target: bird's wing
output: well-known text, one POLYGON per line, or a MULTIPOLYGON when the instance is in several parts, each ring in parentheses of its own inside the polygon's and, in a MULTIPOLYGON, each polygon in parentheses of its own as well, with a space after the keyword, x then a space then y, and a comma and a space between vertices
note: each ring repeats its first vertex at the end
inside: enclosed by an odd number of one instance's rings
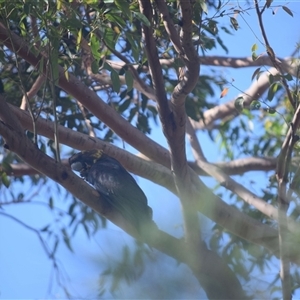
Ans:
POLYGON ((147 206, 147 198, 134 179, 121 165, 112 164, 103 162, 100 162, 93 165, 90 170, 87 178, 90 183, 92 183, 98 192, 108 197, 109 202, 127 218, 131 220, 137 225, 144 219, 147 220, 152 219, 151 209, 147 206))

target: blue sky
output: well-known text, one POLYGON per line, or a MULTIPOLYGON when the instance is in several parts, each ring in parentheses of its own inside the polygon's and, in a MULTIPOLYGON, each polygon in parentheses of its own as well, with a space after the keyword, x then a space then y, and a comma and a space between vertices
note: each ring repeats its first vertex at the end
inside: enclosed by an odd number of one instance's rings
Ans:
MULTIPOLYGON (((33 299, 52 298, 60 299, 65 298, 63 292, 55 282, 50 294, 48 293, 52 267, 50 262, 35 235, 12 220, 0 215, 0 299, 35 298, 33 299)), ((97 294, 99 275, 107 262, 115 259, 115 255, 120 252, 122 245, 131 243, 131 239, 119 229, 110 223, 108 229, 99 231, 92 239, 88 239, 81 228, 73 240, 74 255, 62 244, 58 250, 58 256, 64 267, 69 278, 68 283, 71 292, 79 298, 94 298, 97 294)), ((279 7, 275 15, 270 10, 265 13, 264 20, 269 41, 278 57, 287 57, 294 51, 296 44, 300 39, 300 1, 274 1, 273 5, 287 5, 294 14, 293 18, 279 7)), ((153 208, 155 221, 161 229, 180 237, 182 232, 180 208, 178 199, 165 189, 155 185, 144 179, 136 177, 138 183, 148 197, 149 205, 153 208)), ((257 25, 257 19, 253 10, 243 15, 244 19, 238 15, 237 19, 241 28, 232 36, 223 34, 225 44, 229 49, 229 56, 240 57, 251 56, 251 46, 256 43, 259 47, 257 53, 266 52, 261 43, 261 35, 257 25)), ((156 277, 168 279, 174 276, 173 270, 177 267, 177 263, 171 259, 163 259, 154 251, 153 256, 157 255, 157 264, 150 270, 146 270, 145 274, 138 283, 128 288, 124 285, 122 291, 124 297, 132 298, 143 293, 148 288, 146 282, 150 276, 160 292, 164 294, 163 287, 156 277)), ((6 212, 15 216, 31 226, 40 228, 53 220, 52 212, 40 205, 19 204, 6 206, 4 208, 6 212)), ((234 77, 236 87, 242 90, 248 87, 251 82, 251 76, 255 68, 237 69, 220 68, 227 77, 229 82, 234 77)), ((194 296, 204 295, 187 268, 180 266, 180 271, 191 283, 177 281, 177 288, 181 291, 180 298, 190 298, 194 296)), ((210 161, 217 161, 221 159, 221 151, 209 138, 205 133, 199 133, 205 154, 210 161)), ((150 137, 166 146, 164 138, 159 128, 154 128, 150 137)), ((67 206, 64 193, 57 194, 55 201, 64 210, 67 206)), ((231 87, 223 101, 229 101, 240 92, 231 87)), ((36 199, 41 201, 49 195, 47 189, 41 187, 40 196, 36 199)), ((207 55, 226 55, 223 50, 219 47, 207 55)), ((18 185, 18 189, 24 192, 33 189, 28 183, 24 185, 18 185)), ((221 24, 228 24, 228 18, 218 19, 221 24)), ((275 274, 279 271, 275 268, 270 270, 270 274, 275 274)), ((213 184, 212 180, 204 179, 209 184, 213 184)), ((243 181, 245 181, 254 174, 249 174, 243 181)), ((5 193, 0 190, 0 198, 5 193)), ((113 297, 109 293, 105 297, 113 297)), ((127 144, 126 149, 131 149, 127 144)), ((191 159, 189 148, 188 153, 191 159)), ((239 2, 243 6, 244 2, 239 2)))

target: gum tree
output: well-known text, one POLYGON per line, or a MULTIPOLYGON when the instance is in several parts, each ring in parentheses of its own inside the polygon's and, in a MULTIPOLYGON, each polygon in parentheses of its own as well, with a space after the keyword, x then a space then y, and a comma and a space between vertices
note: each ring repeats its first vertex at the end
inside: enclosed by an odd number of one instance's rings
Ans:
MULTIPOLYGON (((105 218, 114 223, 136 239, 189 266, 209 299, 242 299, 257 295, 242 286, 258 268, 262 274, 272 260, 278 260, 279 273, 270 282, 274 292, 280 288, 284 299, 288 299, 299 284, 299 272, 291 266, 299 264, 299 175, 297 153, 299 119, 299 65, 296 52, 289 58, 280 58, 270 43, 264 22, 264 13, 281 9, 293 18, 293 12, 285 5, 272 5, 272 1, 247 3, 244 7, 213 1, 140 1, 104 0, 96 1, 2 2, 0 26, 1 56, 0 136, 2 160, 1 168, 2 216, 11 218, 25 226, 20 220, 5 212, 5 205, 34 202, 34 197, 15 191, 14 185, 30 181, 35 186, 37 196, 40 186, 56 183, 72 196, 67 213, 60 216, 71 221, 58 233, 48 224, 43 229, 28 228, 36 233, 58 273, 55 252, 61 240, 72 252, 71 233, 82 225, 88 235, 92 234, 90 224, 96 229, 105 227, 105 218), (176 238, 158 228, 152 228, 146 236, 142 236, 91 187, 70 170, 67 159, 73 152, 95 148, 103 149, 105 153, 119 160, 127 170, 168 189, 181 200, 184 231, 182 239, 176 238), (255 13, 261 32, 261 40, 266 53, 257 53, 257 44, 253 44, 251 57, 210 56, 210 50, 219 47, 228 52, 221 33, 232 34, 239 30, 239 17, 248 12, 255 13), (220 67, 237 68, 256 67, 253 73, 251 86, 231 100, 218 103, 227 94, 229 85, 235 85, 220 74, 220 67), (249 171, 272 172, 268 186, 256 194, 251 191, 251 179, 246 186, 238 182, 249 171), (223 146, 224 162, 209 162, 199 135, 200 130, 211 137, 212 142, 223 146), (150 133, 154 123, 161 128, 169 148, 162 147, 150 133), (214 222, 209 237, 204 237, 202 227, 204 215, 214 222), (255 143, 249 139, 249 123, 258 123, 255 143), (213 189, 202 182, 203 176, 214 178, 217 187, 213 189), (139 152, 137 156, 124 149, 118 139, 130 145, 139 152), (193 158, 187 159, 186 144, 192 151, 193 158), (51 247, 45 240, 45 234, 52 235, 51 247), (227 26, 220 25, 222 20, 227 22, 227 26)), ((49 208, 55 210, 55 194, 44 201, 49 208)), ((132 266, 128 266, 121 271, 124 277, 132 266)), ((148 253, 140 242, 138 251, 148 253)), ((130 253, 124 259, 129 260, 130 253)))

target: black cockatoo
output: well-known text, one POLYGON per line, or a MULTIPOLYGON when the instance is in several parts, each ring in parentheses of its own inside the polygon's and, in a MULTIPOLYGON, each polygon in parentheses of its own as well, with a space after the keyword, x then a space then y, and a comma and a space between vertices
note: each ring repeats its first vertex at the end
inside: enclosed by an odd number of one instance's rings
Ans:
POLYGON ((141 228, 146 225, 155 224, 152 220, 152 209, 148 206, 145 194, 137 184, 135 180, 117 160, 103 153, 103 150, 92 150, 88 151, 83 151, 76 154, 69 158, 69 164, 73 170, 80 172, 80 176, 94 186, 99 193, 110 205, 121 213, 126 220, 130 221, 133 226, 141 233, 141 228))

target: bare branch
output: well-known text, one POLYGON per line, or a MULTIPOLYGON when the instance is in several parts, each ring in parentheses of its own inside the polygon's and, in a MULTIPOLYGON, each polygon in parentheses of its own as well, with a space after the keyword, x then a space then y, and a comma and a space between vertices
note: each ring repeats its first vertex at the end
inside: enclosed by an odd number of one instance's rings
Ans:
MULTIPOLYGON (((196 165, 198 166, 197 161, 199 160, 206 161, 206 159, 202 150, 202 148, 196 135, 196 133, 191 123, 191 119, 189 118, 187 118, 186 128, 186 132, 188 139, 189 137, 190 144, 192 148, 192 151, 196 161, 196 165)), ((190 166, 191 168, 191 164, 189 164, 190 166)), ((200 169, 202 170, 201 167, 200 169)))
MULTIPOLYGON (((269 157, 249 157, 243 158, 227 162, 222 162, 210 163, 217 167, 221 170, 228 175, 237 175, 252 171, 271 171, 276 169, 277 158, 269 157)), ((207 176, 207 173, 202 170, 197 164, 197 162, 188 162, 189 166, 199 175, 203 176, 207 176)))
MULTIPOLYGON (((253 219, 223 202, 208 189, 204 185, 203 190, 199 189, 197 203, 197 209, 222 226, 230 230, 233 234, 237 235, 246 240, 264 246, 277 256, 279 252, 278 247, 277 234, 276 230, 253 219), (204 203, 199 201, 199 197, 206 199, 204 203)), ((99 139, 95 139, 81 133, 73 131, 60 125, 59 128, 60 141, 71 147, 76 148, 80 150, 84 150, 97 148, 102 149, 110 155, 121 161, 124 166, 130 171, 165 186, 169 189, 176 193, 173 180, 169 170, 161 166, 162 169, 155 169, 160 166, 152 167, 155 164, 149 160, 148 164, 140 163, 135 156, 110 144, 105 143, 99 139)), ((51 121, 45 120, 37 118, 37 127, 38 133, 50 138, 53 138, 53 126, 51 121)), ((19 119, 24 127, 30 130, 32 124, 31 119, 27 112, 23 111, 16 107, 10 105, 18 121, 19 119)), ((291 253, 292 260, 297 263, 300 263, 300 259, 296 248, 290 250, 295 252, 291 253)), ((10 111, 2 115, 9 116, 8 120, 13 120, 9 117, 10 111)), ((39 170, 34 165, 31 166, 39 170)), ((75 184, 80 184, 80 181, 75 184)), ((71 194, 74 191, 70 190, 71 194)), ((82 197, 85 197, 83 192, 82 197)), ((17 147, 21 141, 19 141, 17 147)))
POLYGON ((288 224, 287 213, 289 206, 289 200, 287 197, 287 187, 288 177, 291 161, 291 157, 293 149, 295 144, 299 138, 295 134, 300 125, 300 106, 298 106, 285 139, 282 146, 277 163, 277 171, 276 175, 278 183, 278 202, 279 218, 278 222, 279 226, 279 240, 281 269, 280 272, 282 286, 283 296, 284 299, 290 299, 291 293, 290 263, 290 258, 288 252, 287 246, 288 242, 288 230, 287 232, 288 224))
MULTIPOLYGON (((82 133, 74 131, 59 124, 58 129, 58 133, 60 138, 60 142, 73 148, 80 150, 99 149, 103 149, 106 153, 120 161, 127 170, 165 187, 176 194, 176 190, 170 170, 163 166, 152 161, 142 159, 124 150, 117 147, 110 143, 105 142, 97 138, 94 138, 82 133)), ((40 117, 36 120, 37 128, 37 133, 50 139, 53 139, 54 133, 53 126, 53 122, 40 117)), ((25 129, 32 131, 32 122, 27 112, 23 111, 12 105, 9 105, 10 108, 25 129)))
POLYGON ((21 102, 20 108, 24 110, 28 109, 27 108, 27 103, 28 105, 26 98, 29 101, 37 94, 42 85, 45 81, 45 76, 41 75, 40 74, 34 83, 31 88, 27 93, 27 97, 24 95, 21 102))
POLYGON ((296 104, 293 98, 290 90, 288 86, 286 78, 284 76, 283 70, 278 62, 274 51, 269 43, 267 35, 265 31, 264 25, 262 19, 262 15, 263 11, 264 10, 260 11, 258 1, 254 0, 256 10, 258 18, 259 24, 265 44, 267 53, 272 62, 274 67, 277 69, 281 76, 281 81, 286 91, 289 100, 294 109, 296 109, 296 104))
MULTIPOLYGON (((286 138, 283 144, 277 163, 278 198, 278 214, 279 236, 280 262, 280 273, 282 289, 283 299, 286 300, 290 299, 292 294, 291 285, 290 262, 287 249, 288 235, 288 224, 287 213, 289 206, 289 201, 287 198, 287 188, 288 176, 293 148, 296 142, 295 133, 299 126, 300 120, 300 107, 299 105, 293 119, 293 120, 286 138)), ((293 108, 296 109, 297 104, 294 100, 281 67, 276 58, 275 53, 270 44, 263 24, 262 15, 267 3, 265 5, 261 12, 257 0, 254 0, 255 7, 259 24, 264 41, 267 53, 271 60, 274 66, 278 71, 281 76, 281 81, 286 91, 287 96, 293 108)))
POLYGON ((155 0, 155 4, 157 5, 158 9, 160 12, 163 23, 168 34, 172 42, 175 49, 181 57, 184 53, 183 47, 182 47, 178 33, 174 25, 172 18, 171 18, 165 1, 155 0))
MULTIPOLYGON (((255 60, 251 57, 238 57, 216 56, 202 56, 197 58, 202 65, 215 67, 240 68, 256 67, 263 66, 268 66, 273 67, 273 63, 268 56, 260 56, 255 60)), ((293 67, 293 57, 287 57, 285 58, 276 58, 280 63, 284 72, 292 74, 293 76, 297 76, 297 68, 293 67)), ((175 60, 176 59, 172 58, 167 59, 159 59, 161 65, 172 67, 174 64, 175 60)), ((120 70, 125 64, 121 62, 112 61, 111 59, 106 61, 113 65, 116 70, 120 70)), ((144 72, 148 72, 148 66, 143 67, 144 72)), ((134 69, 138 67, 138 65, 133 65, 134 69)))

